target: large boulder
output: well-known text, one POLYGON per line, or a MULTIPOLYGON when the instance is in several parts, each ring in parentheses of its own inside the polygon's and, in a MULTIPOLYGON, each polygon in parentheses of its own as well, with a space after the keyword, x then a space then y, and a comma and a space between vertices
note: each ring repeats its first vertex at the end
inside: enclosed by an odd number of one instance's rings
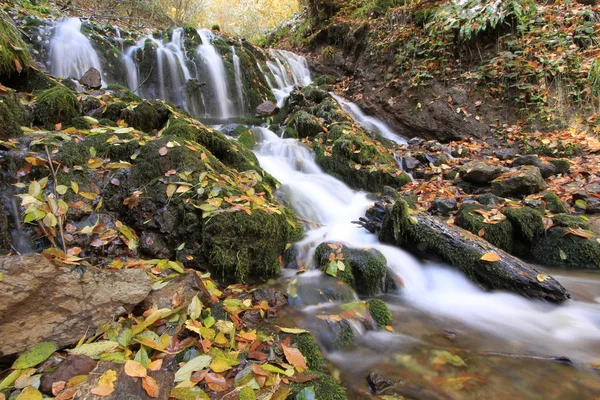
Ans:
POLYGON ((477 185, 486 185, 501 175, 504 170, 503 166, 489 164, 479 161, 474 161, 466 164, 461 168, 460 173, 461 178, 467 182, 477 185))
POLYGON ((65 124, 69 122, 74 118, 79 116, 79 104, 75 95, 70 89, 62 85, 59 85, 46 90, 40 93, 35 104, 35 122, 48 129, 52 129, 57 123, 65 124))
POLYGON ((90 330, 126 312, 145 299, 151 289, 151 281, 145 271, 137 269, 113 270, 103 270, 91 267, 82 272, 69 268, 56 266, 40 255, 26 255, 0 258, 0 272, 3 277, 0 281, 0 356, 11 356, 22 352, 39 342, 48 341, 54 342, 59 348, 75 343, 90 330))
POLYGON ((96 68, 92 67, 79 79, 80 83, 85 86, 92 89, 98 89, 102 87, 102 80, 101 73, 96 68))
POLYGON ((256 109, 256 115, 260 117, 267 117, 276 115, 279 111, 280 109, 277 105, 270 101, 266 101, 258 106, 256 109))
POLYGON ((518 197, 538 193, 546 189, 547 186, 542 176, 539 168, 534 166, 523 166, 516 170, 502 175, 491 182, 491 189, 494 194, 501 197, 518 197))

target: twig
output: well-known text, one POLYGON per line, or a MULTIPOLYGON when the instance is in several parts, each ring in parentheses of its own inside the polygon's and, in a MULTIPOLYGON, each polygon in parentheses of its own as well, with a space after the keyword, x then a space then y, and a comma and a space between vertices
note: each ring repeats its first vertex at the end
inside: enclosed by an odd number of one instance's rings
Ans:
MULTIPOLYGON (((58 183, 57 180, 57 173, 53 166, 53 162, 48 149, 48 145, 45 145, 45 149, 48 160, 53 177, 54 183, 54 192, 57 199, 61 199, 60 198, 59 194, 56 189, 58 183)), ((63 225, 64 221, 64 215, 58 215, 58 221, 59 231, 61 235, 61 241, 64 253, 67 253, 65 237, 63 225)))
POLYGON ((146 83, 152 74, 153 70, 153 66, 152 66, 147 77, 141 82, 135 90, 133 90, 133 93, 136 93, 141 87, 142 86, 146 83))

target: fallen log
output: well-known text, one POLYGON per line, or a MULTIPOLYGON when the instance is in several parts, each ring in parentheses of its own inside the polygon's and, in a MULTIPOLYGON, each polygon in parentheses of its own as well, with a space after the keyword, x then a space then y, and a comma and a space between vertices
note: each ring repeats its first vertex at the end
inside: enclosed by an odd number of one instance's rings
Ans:
POLYGON ((395 245, 425 258, 437 257, 463 272, 472 281, 487 290, 501 290, 513 292, 532 299, 539 299, 557 303, 571 298, 564 287, 553 278, 535 269, 519 259, 490 244, 483 239, 461 228, 447 224, 438 218, 411 211, 407 203, 400 199, 385 209, 379 232, 381 242, 395 245), (489 253, 497 254, 490 259, 498 261, 486 261, 481 258, 489 253))

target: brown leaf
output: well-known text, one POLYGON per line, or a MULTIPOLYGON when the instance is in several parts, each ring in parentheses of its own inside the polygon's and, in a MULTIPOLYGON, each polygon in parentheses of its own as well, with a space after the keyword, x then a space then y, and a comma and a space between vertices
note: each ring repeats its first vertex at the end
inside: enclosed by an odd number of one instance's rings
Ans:
POLYGON ((226 379, 222 375, 215 373, 208 373, 205 378, 205 381, 210 389, 216 392, 221 392, 227 390, 229 386, 228 385, 226 379))
POLYGON ((57 395, 55 396, 54 400, 71 400, 77 392, 80 389, 77 387, 72 387, 66 389, 57 395))
POLYGON ((66 388, 67 381, 58 381, 52 383, 52 392, 53 396, 56 396, 66 388))
POLYGON ((150 376, 146 376, 142 378, 142 386, 145 391, 149 397, 153 398, 157 398, 159 396, 160 390, 159 386, 156 380, 150 376))
POLYGON ((13 61, 16 71, 20 74, 22 72, 23 68, 21 64, 18 59, 14 59, 13 61))
POLYGON ((483 255, 479 260, 491 262, 496 262, 500 261, 501 257, 498 254, 491 252, 483 255))
POLYGON ((303 383, 311 381, 319 378, 319 375, 310 375, 296 374, 294 375, 286 378, 293 382, 299 383, 303 383))
POLYGON ((304 372, 307 368, 306 361, 304 357, 301 352, 297 348, 285 346, 284 344, 280 344, 282 349, 288 362, 294 366, 298 372, 304 372))
POLYGON ((124 370, 124 371, 128 376, 133 377, 138 377, 142 378, 147 376, 147 371, 145 367, 137 361, 129 360, 125 363, 124 370))

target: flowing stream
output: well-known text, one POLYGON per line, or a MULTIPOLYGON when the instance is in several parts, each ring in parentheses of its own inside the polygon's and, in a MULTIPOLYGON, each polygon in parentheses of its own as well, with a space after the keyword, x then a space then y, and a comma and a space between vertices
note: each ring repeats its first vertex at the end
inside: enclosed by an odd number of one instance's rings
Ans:
POLYGON ((229 91, 227 83, 227 77, 223 61, 220 55, 212 44, 214 37, 213 33, 209 30, 205 29, 198 30, 202 43, 198 49, 198 53, 203 61, 206 65, 210 76, 210 84, 214 92, 218 106, 218 111, 217 115, 219 118, 226 119, 232 116, 232 103, 229 97, 229 91))
POLYGON ((90 41, 81 31, 81 21, 77 18, 67 18, 57 23, 54 37, 50 44, 51 62, 51 73, 56 76, 66 78, 81 78, 92 66, 102 73, 102 67, 99 58, 90 41))

